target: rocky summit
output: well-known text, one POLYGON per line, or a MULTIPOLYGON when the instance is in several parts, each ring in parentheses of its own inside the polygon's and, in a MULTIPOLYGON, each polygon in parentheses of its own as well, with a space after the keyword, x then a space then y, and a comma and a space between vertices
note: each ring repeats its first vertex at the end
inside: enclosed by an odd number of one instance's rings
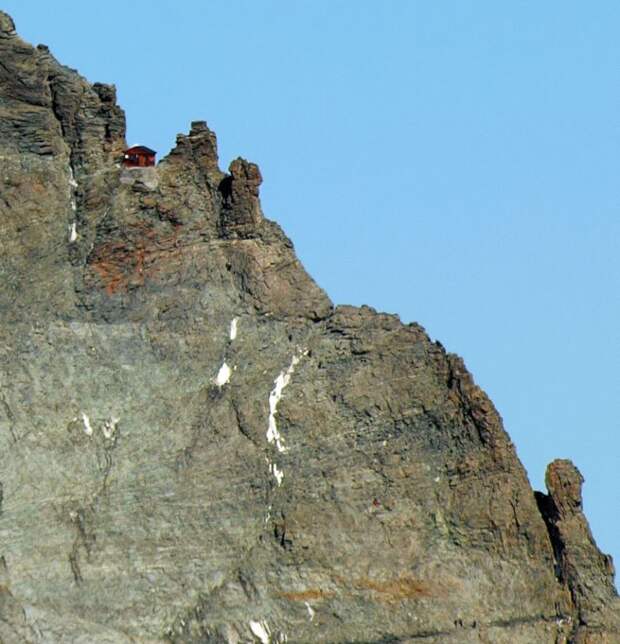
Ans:
POLYGON ((620 612, 611 559, 598 551, 581 508, 582 476, 569 460, 549 465, 546 494, 534 493, 493 404, 474 382, 461 359, 430 339, 422 328, 366 307, 335 306, 304 270, 280 226, 262 216, 259 167, 240 158, 225 172, 219 168, 215 133, 198 120, 156 167, 124 168, 125 118, 112 86, 89 82, 57 62, 45 46, 32 47, 19 38, 9 15, 0 15, 0 639, 4 643, 254 642, 596 644, 620 642, 620 612))

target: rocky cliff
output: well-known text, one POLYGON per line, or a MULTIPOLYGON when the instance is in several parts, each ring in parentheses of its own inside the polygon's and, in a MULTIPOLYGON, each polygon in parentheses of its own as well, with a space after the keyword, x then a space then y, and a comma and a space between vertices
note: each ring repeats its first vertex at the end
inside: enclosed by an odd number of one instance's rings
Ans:
POLYGON ((216 136, 199 120, 154 169, 121 169, 125 123, 112 86, 90 83, 56 61, 45 46, 34 48, 20 40, 8 15, 0 13, 0 540, 0 642, 386 642, 554 644, 620 642, 619 606, 610 559, 598 552, 581 509, 581 475, 571 463, 557 460, 547 471, 548 494, 534 494, 494 406, 474 382, 460 359, 430 340, 422 328, 368 308, 336 307, 305 272, 284 232, 263 216, 259 200, 260 172, 256 165, 238 158, 225 173, 218 166, 216 136))

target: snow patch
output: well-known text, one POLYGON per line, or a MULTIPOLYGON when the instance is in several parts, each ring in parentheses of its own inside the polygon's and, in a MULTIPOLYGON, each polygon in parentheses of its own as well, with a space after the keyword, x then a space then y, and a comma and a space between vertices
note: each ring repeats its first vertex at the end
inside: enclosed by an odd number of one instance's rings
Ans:
POLYGON ((70 225, 69 237, 69 241, 72 243, 76 241, 78 237, 76 226, 76 222, 73 222, 71 226, 70 225))
POLYGON ((82 418, 84 426, 84 431, 88 436, 92 436, 93 434, 93 429, 91 425, 89 417, 84 413, 82 413, 82 418))
POLYGON ((307 609, 310 621, 313 621, 315 615, 315 611, 314 610, 309 603, 308 601, 304 602, 307 609))
POLYGON ((102 428, 102 432, 105 438, 109 440, 114 438, 117 430, 117 426, 120 419, 112 417, 105 421, 102 428))
POLYGON ((77 188, 78 184, 75 179, 72 167, 70 165, 69 170, 69 177, 70 175, 69 181, 69 185, 73 188, 77 188))
POLYGON ((238 324, 238 318, 236 317, 231 321, 230 326, 229 336, 231 341, 235 340, 237 336, 238 324))
POLYGON ((249 625, 252 632, 260 641, 263 644, 270 644, 270 633, 268 625, 265 621, 260 622, 254 621, 250 621, 249 625))
POLYGON ((215 379, 215 384, 219 387, 221 387, 229 382, 232 372, 231 368, 230 368, 225 361, 220 368, 217 375, 215 379))
POLYGON ((282 371, 274 381, 274 387, 269 396, 269 408, 270 410, 268 424, 268 428, 266 436, 269 443, 274 443, 280 453, 285 452, 287 448, 283 444, 283 439, 277 428, 275 416, 278 404, 280 402, 284 388, 288 385, 295 370, 296 365, 300 362, 302 356, 307 355, 308 351, 304 349, 299 355, 293 356, 290 364, 287 369, 282 371))
POLYGON ((275 463, 270 465, 270 470, 276 479, 278 486, 281 486, 284 475, 283 471, 278 468, 277 463, 276 465, 275 463))

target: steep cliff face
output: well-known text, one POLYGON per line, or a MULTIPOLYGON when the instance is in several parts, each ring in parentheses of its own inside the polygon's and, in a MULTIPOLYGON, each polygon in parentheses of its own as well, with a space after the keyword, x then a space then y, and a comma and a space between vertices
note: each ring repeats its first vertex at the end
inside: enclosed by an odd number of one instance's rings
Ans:
POLYGON ((1 642, 368 642, 517 643, 619 642, 620 632, 612 563, 597 550, 580 507, 581 475, 566 461, 550 466, 547 495, 535 496, 496 411, 457 357, 430 340, 422 328, 368 308, 336 307, 304 271, 281 228, 263 217, 258 196, 261 177, 258 166, 238 158, 225 174, 218 167, 216 135, 197 121, 156 168, 125 170, 119 164, 124 146, 124 117, 111 86, 90 83, 55 61, 45 47, 34 48, 17 38, 11 19, 0 12, 0 234, 2 241, 0 272, 0 638, 1 642))

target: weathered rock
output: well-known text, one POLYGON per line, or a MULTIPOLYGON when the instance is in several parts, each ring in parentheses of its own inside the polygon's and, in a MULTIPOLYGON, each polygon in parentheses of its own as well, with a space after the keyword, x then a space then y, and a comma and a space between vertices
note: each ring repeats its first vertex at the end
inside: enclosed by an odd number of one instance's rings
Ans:
POLYGON ((259 189, 262 179, 258 166, 239 157, 231 163, 229 168, 230 176, 225 178, 219 187, 224 199, 221 220, 222 235, 227 238, 237 237, 242 238, 256 237, 262 217, 259 199, 259 189))
POLYGON ((580 476, 568 465, 553 465, 548 477, 549 495, 536 500, 497 411, 458 358, 430 340, 422 328, 365 307, 334 307, 304 270, 282 230, 262 215, 258 193, 261 177, 257 166, 238 158, 225 175, 218 167, 216 138, 203 121, 195 123, 157 167, 131 172, 117 166, 124 147, 124 118, 111 85, 91 84, 55 61, 44 46, 34 49, 12 34, 12 21, 0 13, 0 135, 0 178, 0 551, 0 640, 10 642, 390 642, 551 644, 620 641, 611 563, 597 551, 580 508, 580 476))
MULTIPOLYGON (((32 316, 69 314, 76 304, 76 293, 73 284, 79 278, 81 269, 73 270, 72 264, 81 264, 92 242, 96 226, 108 206, 118 180, 117 162, 124 148, 124 114, 115 103, 115 93, 112 87, 97 84, 92 86, 75 72, 57 63, 46 47, 33 48, 16 37, 0 40, 0 135, 3 151, 0 161, 2 184, 2 206, 6 214, 0 222, 0 232, 7 251, 0 258, 3 280, 0 286, 0 304, 11 317, 28 319, 32 316), (29 293, 28 301, 18 296, 23 290, 29 293), (22 247, 20 253, 10 252, 16 245, 22 247)), ((2 20, 3 29, 10 29, 11 21, 6 15, 2 20)))
POLYGON ((210 130, 205 121, 193 121, 191 127, 189 135, 178 134, 176 145, 170 153, 169 158, 174 159, 178 158, 190 162, 201 174, 205 182, 212 188, 216 187, 225 175, 220 171, 218 163, 217 142, 215 133, 210 130))
POLYGON ((600 552, 595 543, 582 509, 582 492, 583 476, 570 460, 557 460, 549 465, 546 475, 546 484, 549 494, 536 493, 540 509, 548 528, 555 554, 558 578, 570 591, 577 618, 574 627, 575 642, 616 642, 620 631, 620 609, 614 584, 614 566, 610 557, 600 552))
POLYGON ((0 37, 10 37, 15 35, 15 25, 12 19, 9 15, 4 12, 0 11, 0 37))

